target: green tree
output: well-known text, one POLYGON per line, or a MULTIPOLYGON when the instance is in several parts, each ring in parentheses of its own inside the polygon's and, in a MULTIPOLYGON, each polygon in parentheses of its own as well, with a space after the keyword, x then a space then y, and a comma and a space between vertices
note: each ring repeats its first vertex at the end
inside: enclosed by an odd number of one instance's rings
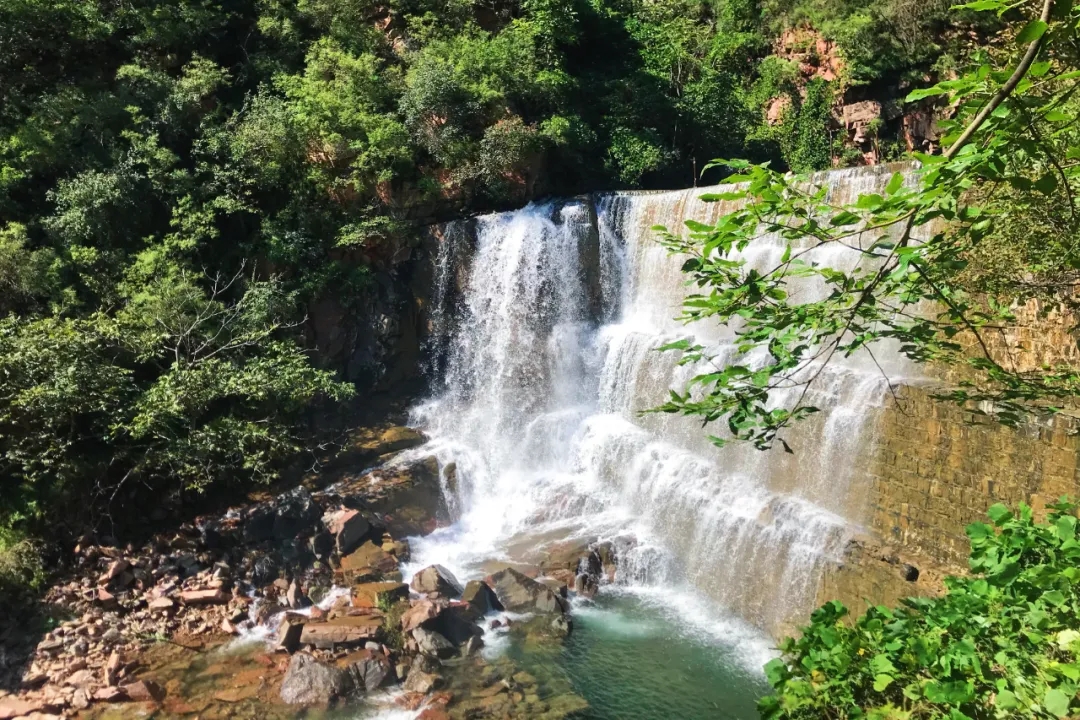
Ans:
MULTIPOLYGON (((980 255, 985 240, 1032 210, 1032 202, 1011 202, 1000 190, 1045 196, 1069 214, 1055 255, 1041 258, 1040 273, 1070 277, 1076 263, 1076 226, 1072 224, 1075 169, 1066 159, 1076 154, 1080 138, 1075 131, 1075 15, 1066 7, 1054 14, 1051 0, 1045 0, 1015 33, 1016 51, 981 55, 966 75, 910 94, 910 101, 942 95, 959 111, 945 126, 947 151, 939 156, 916 154, 922 166, 910 183, 897 173, 882 194, 865 194, 849 205, 831 205, 825 188, 808 177, 791 177, 747 161, 722 163, 743 170, 728 181, 742 184, 707 200, 739 200, 743 206, 713 225, 691 222, 687 238, 664 232, 663 239, 672 251, 689 256, 684 267, 703 292, 686 300, 684 319, 738 322, 738 347, 744 358, 765 358, 732 362, 700 375, 659 409, 727 421, 728 436, 768 448, 787 425, 819 410, 804 399, 830 362, 857 353, 871 354, 880 341, 896 340, 902 353, 915 360, 964 366, 968 379, 938 395, 1012 425, 1030 411, 1061 412, 1080 387, 1077 373, 1068 367, 1020 371, 991 352, 983 336, 986 328, 1010 322, 1012 301, 1030 296, 1033 288, 1003 279, 993 294, 974 293, 967 270, 980 255), (773 268, 749 268, 738 253, 768 234, 786 245, 780 262, 773 268), (855 267, 839 269, 809 261, 807 254, 827 247, 848 248, 861 256, 855 267), (813 300, 788 295, 789 281, 808 279, 821 283, 825 290, 813 300), (778 389, 796 390, 793 403, 777 406, 769 400, 778 389), (930 314, 915 311, 925 301, 938 309, 930 314)), ((709 348, 682 340, 666 347, 684 352, 683 362, 713 360, 709 348)), ((980 0, 966 7, 978 10, 1015 11, 995 0, 980 0)), ((1047 292, 1060 303, 1069 298, 1047 292)))

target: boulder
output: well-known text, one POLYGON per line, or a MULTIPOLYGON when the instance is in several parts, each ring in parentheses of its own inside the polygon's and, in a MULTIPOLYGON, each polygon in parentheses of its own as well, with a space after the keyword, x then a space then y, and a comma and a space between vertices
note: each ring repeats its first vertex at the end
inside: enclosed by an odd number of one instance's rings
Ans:
POLYGON ((336 647, 362 647, 367 641, 378 639, 383 627, 383 617, 368 615, 366 616, 351 616, 339 617, 323 623, 308 623, 303 626, 300 639, 301 644, 311 645, 319 649, 332 649, 336 647))
POLYGON ((417 720, 451 720, 451 717, 444 709, 436 707, 429 708, 425 708, 417 717, 417 720))
POLYGON ((277 638, 277 647, 291 654, 297 651, 301 643, 301 639, 305 624, 302 622, 298 622, 288 616, 281 621, 278 629, 277 638))
POLYGON ((288 704, 328 704, 349 694, 354 689, 354 682, 348 670, 321 663, 307 653, 298 653, 292 657, 287 671, 282 682, 280 694, 282 701, 288 704))
POLYGON ((174 609, 176 604, 173 600, 167 597, 160 597, 153 600, 148 604, 148 608, 152 611, 156 611, 167 612, 174 609))
POLYGON ((120 688, 126 697, 133 701, 139 702, 146 701, 161 702, 165 696, 165 692, 163 688, 155 682, 148 680, 140 680, 128 684, 122 685, 120 688))
POLYGON ((344 555, 351 552, 359 545, 372 529, 371 523, 357 510, 348 508, 342 506, 323 515, 323 524, 332 539, 334 548, 339 554, 344 555))
POLYGON ((379 438, 377 449, 380 454, 395 452, 416 447, 425 443, 428 439, 422 432, 405 426, 395 426, 385 431, 379 438))
POLYGON ((130 568, 129 562, 123 559, 119 559, 112 562, 106 571, 101 575, 97 581, 98 585, 105 586, 109 585, 112 581, 118 578, 130 568))
POLYGON ((122 666, 121 658, 118 651, 113 650, 110 655, 107 661, 104 672, 105 685, 112 687, 118 685, 119 673, 122 666))
POLYGON ((357 689, 361 688, 370 693, 387 684, 393 679, 393 671, 388 658, 383 653, 370 650, 364 650, 347 657, 342 661, 352 678, 354 684, 357 689))
POLYGON ((115 609, 118 605, 118 602, 113 594, 108 591, 103 587, 99 587, 97 590, 96 599, 97 603, 103 608, 107 610, 115 609))
POLYGON ((443 609, 436 618, 424 624, 424 628, 434 630, 451 642, 455 646, 460 647, 471 639, 483 635, 483 630, 474 623, 474 615, 470 606, 461 602, 452 603, 443 609))
POLYGON ((321 559, 324 559, 332 553, 335 549, 335 538, 328 532, 324 530, 317 532, 308 539, 308 548, 312 554, 321 559))
POLYGON ((482 617, 490 613, 505 610, 494 592, 486 583, 478 580, 468 582, 462 594, 461 600, 469 604, 477 618, 482 617))
POLYGON ((230 596, 225 591, 218 589, 206 589, 204 590, 193 590, 181 592, 179 595, 180 599, 184 605, 218 605, 227 603, 230 596))
POLYGON ((411 584, 412 589, 419 593, 437 593, 443 597, 459 597, 463 592, 463 588, 455 576, 447 569, 440 565, 432 565, 418 572, 413 578, 411 584))
POLYGON ((340 569, 346 581, 352 583, 363 577, 380 577, 386 574, 397 572, 398 566, 397 559, 369 540, 362 544, 358 549, 342 558, 340 569))
MULTIPOLYGON (((101 688, 95 691, 92 696, 93 700, 101 702, 116 702, 126 700, 127 698, 123 691, 118 687, 101 688)), ((1 713, 0 718, 4 718, 1 713)))
POLYGON ((304 608, 313 605, 311 601, 303 592, 298 582, 294 579, 290 584, 286 592, 286 603, 290 609, 295 609, 304 608))
POLYGON ((404 691, 410 693, 418 693, 422 695, 426 695, 438 687, 442 679, 439 675, 413 669, 409 671, 406 681, 403 686, 404 691))
POLYGON ((321 515, 321 511, 308 490, 303 487, 298 487, 277 497, 271 502, 259 505, 249 511, 244 523, 243 537, 246 543, 257 543, 272 539, 283 540, 295 538, 303 534, 318 522, 321 515))
POLYGON ((352 590, 352 606, 360 608, 375 608, 384 609, 388 608, 397 601, 408 598, 409 592, 408 586, 403 583, 391 582, 373 582, 354 586, 352 590))
POLYGON ((415 604, 402 614, 401 619, 402 629, 406 632, 410 632, 424 623, 434 619, 441 613, 445 605, 435 601, 427 600, 421 600, 415 604))
POLYGON ((456 650, 455 646, 445 637, 437 631, 427 629, 423 627, 419 627, 412 630, 412 635, 417 644, 420 653, 430 656, 441 658, 448 658, 455 654, 456 650))
POLYGON ((580 574, 575 578, 574 585, 574 589, 575 593, 587 598, 593 598, 596 594, 598 590, 598 585, 597 581, 592 575, 580 574))
POLYGON ((514 612, 565 613, 568 609, 567 601, 542 584, 511 568, 508 568, 492 576, 492 584, 495 592, 505 609, 514 612))
POLYGON ((302 486, 296 488, 277 497, 274 503, 274 509, 273 538, 282 540, 295 538, 309 529, 318 522, 321 516, 321 511, 308 490, 302 486))
POLYGON ((38 712, 43 709, 43 703, 39 702, 33 702, 12 696, 0 698, 0 720, 8 720, 38 712))

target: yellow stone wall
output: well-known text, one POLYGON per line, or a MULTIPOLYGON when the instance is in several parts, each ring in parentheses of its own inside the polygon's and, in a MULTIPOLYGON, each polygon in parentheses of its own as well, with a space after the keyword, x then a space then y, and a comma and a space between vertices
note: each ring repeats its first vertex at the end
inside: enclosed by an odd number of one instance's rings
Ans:
MULTIPOLYGON (((827 569, 819 584, 818 603, 838 598, 854 610, 863 610, 867 603, 893 605, 904 596, 941 593, 943 576, 965 572, 969 546, 963 529, 973 521, 985 521, 985 510, 997 501, 1012 506, 1024 501, 1041 514, 1046 504, 1065 494, 1080 498, 1080 439, 1078 423, 1064 416, 1035 418, 1017 428, 1008 428, 957 406, 930 398, 934 384, 901 387, 898 402, 888 404, 877 421, 872 458, 865 472, 870 491, 864 521, 866 537, 850 545, 843 562, 827 569), (919 582, 904 581, 899 569, 905 562, 920 568, 919 582)), ((1017 310, 1018 323, 1006 331, 987 331, 983 338, 997 361, 1023 371, 1047 365, 1080 365, 1072 315, 1031 303, 1017 310)), ((955 380, 957 371, 952 369, 937 371, 938 382, 955 380)))

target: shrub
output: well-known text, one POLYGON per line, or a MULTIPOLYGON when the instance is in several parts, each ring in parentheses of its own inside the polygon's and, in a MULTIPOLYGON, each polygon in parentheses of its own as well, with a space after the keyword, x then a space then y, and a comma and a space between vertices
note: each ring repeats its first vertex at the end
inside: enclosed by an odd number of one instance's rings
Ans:
POLYGON ((8 605, 27 599, 44 585, 46 577, 40 545, 7 528, 0 528, 0 601, 8 605))
POLYGON ((875 718, 881 720, 935 718, 1061 718, 1075 713, 1080 704, 1076 699, 1080 673, 1080 543, 1077 539, 1076 505, 1064 499, 1050 508, 1045 522, 1034 522, 1032 510, 1022 503, 1015 514, 999 503, 988 510, 993 526, 977 522, 969 526, 971 577, 946 579, 947 595, 905 600, 900 608, 873 607, 851 625, 843 622, 848 610, 839 602, 830 602, 816 611, 801 638, 783 642, 783 657, 767 664, 766 673, 776 693, 758 704, 764 719, 875 718))

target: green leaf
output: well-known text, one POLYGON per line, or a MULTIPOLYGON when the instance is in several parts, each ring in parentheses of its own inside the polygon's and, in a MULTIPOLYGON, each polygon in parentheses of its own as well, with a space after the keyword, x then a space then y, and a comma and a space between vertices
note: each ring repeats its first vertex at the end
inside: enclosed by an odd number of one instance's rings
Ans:
POLYGON ((873 689, 878 692, 881 692, 888 688, 894 681, 893 677, 887 674, 879 674, 874 677, 873 689))
POLYGON ((1012 518, 1012 513, 1004 504, 998 503, 992 506, 987 510, 987 514, 994 524, 999 527, 1012 518))
POLYGON ((787 668, 784 662, 779 658, 774 658, 767 663, 764 667, 765 674, 769 682, 774 686, 778 686, 784 679, 787 675, 787 668))
POLYGON ((896 672, 896 668, 888 657, 883 654, 878 654, 871 660, 870 665, 871 671, 877 674, 888 674, 896 672))
POLYGON ((961 681, 947 682, 932 681, 925 686, 924 693, 926 698, 932 702, 936 703, 957 705, 970 701, 974 696, 974 689, 971 683, 961 681))
POLYGON ((1016 43, 1024 45, 1029 44, 1041 38, 1048 28, 1048 23, 1039 19, 1031 21, 1025 25, 1017 36, 1016 43))
POLYGON ((1049 71, 1052 65, 1053 64, 1049 61, 1034 62, 1029 69, 1029 75, 1033 77, 1041 77, 1049 71))
POLYGON ((1011 690, 1003 689, 998 692, 995 698, 995 706, 1001 709, 1008 710, 1017 708, 1019 704, 1016 696, 1011 690))
POLYGON ((834 226, 845 226, 857 224, 861 219, 859 216, 849 211, 844 210, 837 214, 830 219, 830 224, 834 226))
POLYGON ((1069 706, 1070 700, 1069 696, 1057 688, 1048 690, 1043 699, 1043 705, 1046 710, 1057 717, 1066 717, 1069 713, 1069 706))
POLYGON ((1066 599, 1063 593, 1057 590, 1054 590, 1049 592, 1044 593, 1042 597, 1044 601, 1056 607, 1064 606, 1066 599))
POLYGON ((1054 526, 1058 539, 1064 543, 1076 538, 1077 518, 1068 515, 1058 518, 1054 526))
POLYGON ((893 195, 903 187, 904 181, 904 175, 898 172, 892 175, 886 187, 885 191, 887 195, 893 195))
POLYGON ((986 11, 997 10, 1005 5, 1004 0, 975 0, 972 2, 952 6, 951 9, 955 10, 960 9, 965 9, 977 11, 986 11))
POLYGON ((907 95, 905 99, 906 102, 915 102, 926 98, 939 96, 947 93, 948 92, 939 86, 933 86, 935 87, 914 90, 907 95))
POLYGON ((1052 172, 1048 172, 1043 175, 1034 183, 1034 187, 1041 193, 1048 196, 1052 195, 1058 186, 1058 177, 1052 172))

